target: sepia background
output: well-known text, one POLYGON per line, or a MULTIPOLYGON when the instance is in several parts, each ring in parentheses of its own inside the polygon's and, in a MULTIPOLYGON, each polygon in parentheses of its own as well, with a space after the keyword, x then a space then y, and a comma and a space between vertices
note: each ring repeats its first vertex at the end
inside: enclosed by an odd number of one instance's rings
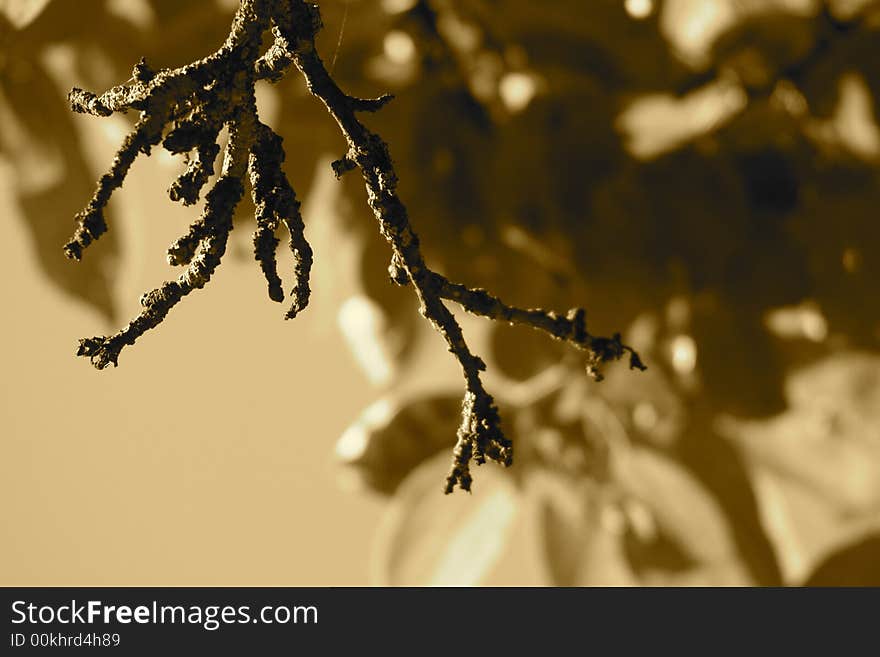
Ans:
POLYGON ((298 193, 315 259, 312 304, 291 323, 270 299, 252 254, 253 208, 246 194, 223 264, 212 281, 122 354, 119 367, 99 372, 74 354, 78 338, 114 332, 138 312, 140 295, 174 276, 164 252, 199 212, 170 202, 165 191, 184 165, 160 148, 139 159, 109 205, 109 231, 75 264, 62 256, 74 222, 133 122, 133 116, 98 118, 71 114, 64 98, 73 85, 99 92, 125 81, 142 55, 153 68, 181 66, 214 51, 225 39, 236 0, 0 0, 0 210, 3 225, 0 442, 0 585, 880 585, 880 148, 880 3, 873 0, 323 0, 319 51, 342 88, 362 97, 394 92, 396 100, 366 121, 389 143, 402 192, 429 264, 452 280, 488 289, 513 305, 564 310, 583 305, 592 333, 621 332, 650 368, 644 374, 613 363, 600 384, 587 378, 583 356, 539 334, 458 314, 471 348, 489 364, 485 379, 517 450, 513 468, 475 467, 473 494, 442 495, 464 389, 457 365, 419 312, 412 290, 388 282, 388 256, 356 173, 337 182, 329 165, 346 149, 335 125, 293 71, 282 83, 258 87, 260 116, 284 137, 286 173, 298 193))

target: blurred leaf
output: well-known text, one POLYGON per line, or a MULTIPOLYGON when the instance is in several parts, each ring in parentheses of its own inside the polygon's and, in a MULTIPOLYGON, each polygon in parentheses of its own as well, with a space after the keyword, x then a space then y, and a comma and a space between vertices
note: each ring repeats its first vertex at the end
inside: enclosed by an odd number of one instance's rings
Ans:
MULTIPOLYGON (((615 132, 609 128, 616 110, 614 97, 593 76, 583 75, 563 89, 537 97, 526 109, 499 127, 492 162, 492 177, 488 182, 496 192, 490 196, 490 209, 502 223, 512 222, 540 239, 557 231, 570 239, 572 232, 586 222, 591 193, 621 161, 623 151, 621 141, 615 132)), ((579 244, 568 246, 573 252, 579 244)))
POLYGON ((844 162, 830 161, 825 164, 810 186, 808 200, 792 227, 798 245, 807 261, 813 283, 812 295, 827 318, 829 333, 845 335, 854 346, 876 350, 880 344, 880 304, 864 302, 876 295, 876 281, 880 279, 880 259, 872 246, 880 243, 880 222, 876 221, 877 208, 880 203, 880 188, 877 170, 844 162))
POLYGON ((450 462, 449 454, 443 453, 424 463, 411 473, 400 487, 387 512, 377 538, 376 555, 380 570, 377 584, 389 586, 470 586, 482 584, 509 546, 508 541, 519 513, 520 499, 508 474, 491 463, 480 467, 472 495, 444 495, 442 484, 450 462))
POLYGON ((408 207, 413 229, 419 236, 429 264, 458 280, 471 279, 492 250, 488 240, 493 216, 486 204, 492 188, 487 165, 491 152, 491 141, 485 112, 459 83, 456 87, 430 77, 408 90, 375 117, 376 127, 391 146, 396 165, 407 174, 401 177, 400 192, 408 207))
POLYGON ((614 478, 616 489, 607 488, 597 482, 573 479, 548 470, 531 471, 525 478, 524 494, 533 513, 546 568, 554 584, 562 586, 609 585, 742 585, 751 582, 742 564, 721 510, 704 488, 677 463, 652 450, 634 447, 618 458, 614 478))
POLYGON ((547 368, 559 362, 567 352, 567 345, 551 338, 543 333, 521 325, 510 325, 497 321, 492 326, 490 334, 491 354, 491 364, 499 369, 506 376, 517 381, 523 381, 535 376, 547 368))
POLYGON ((713 57, 754 50, 747 59, 752 70, 762 70, 761 65, 779 67, 800 52, 806 39, 802 33, 810 34, 811 20, 816 4, 812 2, 792 2, 788 0, 767 0, 745 3, 732 0, 665 0, 660 27, 678 53, 695 69, 701 69, 715 62, 713 57))
POLYGON ((355 471, 364 485, 380 493, 391 494, 413 469, 439 451, 450 452, 456 441, 456 432, 461 416, 461 397, 457 394, 427 396, 406 400, 389 395, 370 405, 339 439, 336 448, 337 458, 355 471))
POLYGON ((838 21, 846 21, 851 20, 872 7, 877 6, 877 0, 828 0, 828 5, 831 13, 838 21))
POLYGON ((654 342, 659 332, 659 324, 653 316, 643 315, 632 325, 624 340, 635 347, 646 363, 650 363, 649 369, 635 377, 629 369, 624 367, 610 367, 606 369, 605 378, 601 385, 595 387, 595 394, 605 400, 626 428, 630 429, 634 435, 647 440, 657 446, 672 446, 686 425, 688 417, 681 390, 676 387, 670 368, 664 366, 661 359, 663 355, 654 342))
POLYGON ((642 514, 636 516, 639 520, 629 518, 623 544, 627 560, 639 577, 647 580, 685 574, 699 565, 690 557, 679 543, 657 529, 653 523, 653 517, 641 506, 632 506, 631 515, 642 514))
POLYGON ((824 559, 802 585, 817 587, 840 586, 880 586, 880 534, 872 534, 835 551, 824 559))
POLYGON ((554 586, 573 586, 577 584, 584 543, 583 519, 577 517, 577 508, 574 509, 573 517, 568 517, 560 507, 548 500, 543 500, 541 508, 541 533, 546 553, 546 563, 551 575, 554 586))
POLYGON ((146 56, 151 65, 158 66, 177 67, 204 56, 218 49, 226 39, 233 14, 238 2, 233 6, 224 6, 218 2, 206 2, 202 0, 159 0, 152 3, 156 15, 156 19, 144 36, 144 47, 149 48, 149 52, 141 54, 146 56))
POLYGON ((391 281, 388 269, 391 258, 391 250, 387 242, 368 225, 368 234, 363 236, 359 266, 360 282, 367 296, 381 315, 382 329, 376 337, 392 362, 393 369, 399 368, 410 353, 416 333, 422 326, 422 319, 418 312, 419 304, 418 299, 410 286, 401 286, 391 281))
POLYGON ((341 305, 338 312, 338 324, 353 356, 370 382, 379 386, 385 386, 391 382, 397 370, 396 357, 401 349, 394 339, 395 332, 382 308, 372 298, 362 294, 357 294, 347 298, 341 305))
POLYGON ((37 18, 52 0, 0 0, 0 11, 16 29, 22 29, 26 27, 37 18))
POLYGON ((799 484, 846 515, 880 513, 880 410, 880 357, 866 353, 840 353, 792 373, 787 377, 785 386, 789 409, 765 421, 727 421, 728 432, 732 432, 753 462, 799 484))
POLYGON ((816 20, 810 15, 796 15, 789 6, 777 9, 769 8, 737 22, 713 43, 711 57, 721 71, 732 71, 746 88, 764 89, 772 85, 780 74, 804 58, 815 43, 816 20))
POLYGON ((646 95, 638 97, 620 113, 615 122, 616 129, 626 138, 628 152, 640 159, 648 160, 680 147, 688 142, 716 129, 745 107, 748 99, 739 86, 727 81, 716 81, 697 89, 682 97, 678 97, 671 93, 646 95))
POLYGON ((880 357, 862 352, 836 354, 792 373, 786 379, 787 411, 766 420, 723 420, 721 427, 743 453, 754 482, 765 530, 777 549, 788 581, 801 581, 817 557, 880 518, 880 393, 880 357))
POLYGON ((528 498, 529 508, 534 516, 538 542, 542 549, 543 563, 551 578, 551 583, 556 586, 608 585, 628 585, 637 583, 618 547, 617 539, 602 522, 602 513, 605 506, 599 485, 587 479, 573 479, 543 468, 530 471, 525 480, 524 491, 528 498))
POLYGON ((0 98, 0 114, 7 131, 0 141, 15 171, 17 197, 31 235, 38 261, 44 271, 59 288, 87 302, 111 319, 114 311, 111 286, 117 248, 114 233, 110 232, 91 248, 82 262, 76 263, 65 258, 62 248, 73 232, 75 213, 84 207, 94 190, 95 184, 81 150, 81 145, 68 108, 52 82, 43 70, 33 62, 14 60, 9 64, 10 74, 3 77, 0 98))
POLYGON ((624 495, 638 501, 651 515, 660 534, 680 547, 684 556, 695 564, 708 565, 724 564, 735 559, 737 554, 727 522, 718 505, 703 486, 679 464, 657 451, 634 446, 628 450, 620 452, 614 460, 614 479, 624 495))
POLYGON ((742 308, 727 298, 715 298, 707 295, 696 305, 691 333, 697 344, 697 365, 703 385, 702 391, 719 411, 746 416, 766 416, 781 410, 785 404, 782 394, 783 369, 781 359, 760 315, 742 308))
MULTIPOLYGON (((286 155, 284 169, 299 198, 307 198, 315 178, 315 163, 325 161, 329 154, 332 158, 326 162, 327 170, 331 172, 330 163, 344 154, 346 146, 335 125, 328 118, 325 110, 309 93, 301 79, 296 76, 290 76, 276 85, 279 101, 277 124, 271 126, 284 138, 283 144, 286 155)), ((352 201, 352 206, 344 220, 350 223, 349 229, 361 228, 353 218, 373 217, 363 201, 363 183, 354 176, 347 176, 340 181, 333 180, 334 187, 343 189, 352 201)), ((372 224, 365 227, 372 229, 372 224)))

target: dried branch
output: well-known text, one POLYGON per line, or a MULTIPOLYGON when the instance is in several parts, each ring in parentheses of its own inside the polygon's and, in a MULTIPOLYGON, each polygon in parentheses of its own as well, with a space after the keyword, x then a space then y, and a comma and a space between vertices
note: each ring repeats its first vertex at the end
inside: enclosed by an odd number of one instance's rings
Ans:
POLYGON ((122 347, 133 344, 144 332, 158 325, 181 298, 206 284, 223 256, 234 210, 243 193, 248 173, 251 179, 259 223, 254 238, 256 256, 266 276, 271 300, 283 301, 284 295, 274 264, 275 228, 280 221, 288 227, 295 258, 293 302, 287 316, 292 317, 308 304, 311 257, 296 196, 281 168, 284 156, 280 138, 259 121, 254 94, 263 35, 268 30, 274 2, 250 0, 241 3, 226 42, 215 54, 182 68, 153 72, 143 59, 133 68, 132 83, 118 86, 99 96, 74 87, 68 97, 73 111, 101 116, 133 109, 141 111, 141 118, 121 147, 108 174, 104 174, 87 208, 77 215, 77 227, 65 250, 69 257, 79 260, 84 249, 107 229, 102 213, 115 189, 121 186, 135 157, 159 143, 172 154, 194 152, 185 172, 170 186, 169 197, 186 205, 194 204, 214 170, 214 161, 220 149, 216 141, 224 126, 229 132, 222 173, 207 196, 203 213, 168 250, 168 264, 188 267, 180 277, 141 297, 143 312, 115 336, 81 339, 78 354, 88 356, 99 370, 116 363, 122 347))
POLYGON ((330 76, 315 49, 315 36, 322 26, 318 8, 301 0, 241 0, 228 40, 215 54, 182 68, 154 73, 142 61, 135 67, 133 84, 116 87, 99 97, 75 88, 69 96, 73 110, 104 116, 116 111, 141 110, 141 120, 123 145, 109 173, 103 177, 91 202, 79 216, 77 231, 65 250, 77 260, 83 249, 106 229, 101 213, 113 190, 119 187, 135 157, 161 141, 166 149, 174 153, 195 151, 195 157, 170 190, 171 199, 193 203, 213 170, 217 136, 224 125, 230 130, 221 176, 208 195, 204 212, 168 250, 169 263, 189 266, 182 276, 141 298, 145 310, 117 335, 81 340, 78 354, 88 356, 99 369, 116 362, 121 349, 161 322, 171 307, 192 290, 204 286, 220 262, 232 224, 233 211, 244 191, 244 175, 249 174, 257 222, 253 250, 267 281, 271 300, 282 301, 283 293, 275 262, 276 230, 282 221, 288 229, 295 260, 293 303, 286 317, 292 318, 308 304, 312 251, 305 239, 299 203, 281 168, 284 158, 281 138, 258 120, 253 88, 257 79, 280 80, 293 64, 302 74, 312 95, 321 100, 338 125, 349 149, 332 167, 338 176, 359 168, 366 186, 368 202, 391 249, 390 280, 400 285, 412 284, 423 315, 443 337, 462 369, 466 387, 452 467, 445 484, 447 494, 457 486, 470 491, 470 463, 492 460, 509 467, 512 462, 512 444, 502 433, 496 405, 479 378, 486 364, 469 350, 459 325, 443 300, 453 301, 467 311, 484 317, 532 326, 587 352, 587 371, 600 380, 599 365, 629 353, 631 368, 645 369, 637 354, 616 335, 607 339, 587 333, 584 310, 575 308, 564 317, 549 311, 512 308, 486 292, 449 281, 427 267, 404 205, 396 193, 397 177, 386 143, 357 119, 356 112, 375 112, 392 99, 387 95, 374 99, 355 98, 344 93, 330 76), (274 42, 260 57, 263 33, 270 29, 274 42), (169 122, 175 125, 162 141, 162 131, 169 122))

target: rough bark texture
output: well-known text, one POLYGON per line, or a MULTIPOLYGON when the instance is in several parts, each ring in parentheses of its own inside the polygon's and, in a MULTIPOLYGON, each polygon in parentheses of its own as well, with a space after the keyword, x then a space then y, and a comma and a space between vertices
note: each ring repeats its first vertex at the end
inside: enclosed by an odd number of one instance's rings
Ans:
POLYGON ((322 102, 339 127, 349 149, 333 166, 337 176, 358 168, 364 179, 370 206, 391 249, 390 279, 394 284, 412 285, 424 315, 441 335, 462 369, 466 386, 458 437, 445 489, 449 493, 457 486, 469 491, 471 484, 470 463, 490 460, 510 466, 514 447, 501 431, 497 407, 479 377, 486 364, 469 350, 459 325, 443 300, 450 301, 479 316, 530 326, 587 352, 587 372, 600 380, 599 365, 629 353, 630 368, 645 369, 637 354, 615 334, 610 338, 596 337, 587 332, 584 309, 573 309, 563 316, 551 311, 510 307, 484 290, 453 283, 427 267, 404 205, 397 193, 397 177, 386 143, 361 123, 356 114, 378 110, 392 98, 358 99, 343 92, 331 77, 315 49, 315 36, 322 26, 318 8, 301 0, 241 0, 227 41, 216 53, 183 68, 153 72, 143 60, 135 66, 131 82, 98 95, 74 88, 69 97, 72 110, 102 116, 133 109, 141 111, 140 120, 125 141, 86 209, 77 215, 78 227, 64 251, 78 261, 83 249, 107 230, 102 213, 113 191, 121 186, 134 158, 160 143, 172 153, 192 153, 188 166, 169 191, 171 198, 189 205, 196 201, 213 170, 218 135, 225 125, 229 131, 221 175, 207 195, 204 212, 168 250, 168 263, 188 267, 179 277, 142 297, 143 312, 113 336, 80 340, 78 354, 88 356, 98 369, 117 364, 120 350, 160 323, 179 299, 207 283, 224 254, 234 212, 249 176, 257 222, 253 250, 267 281, 269 298, 282 302, 285 296, 275 262, 276 230, 281 222, 286 225, 295 262, 292 304, 285 317, 292 318, 307 306, 312 258, 296 196, 281 167, 284 159, 282 139, 258 119, 253 86, 258 79, 279 80, 294 66, 303 75, 311 93, 322 102), (263 35, 270 31, 274 42, 261 57, 263 35))

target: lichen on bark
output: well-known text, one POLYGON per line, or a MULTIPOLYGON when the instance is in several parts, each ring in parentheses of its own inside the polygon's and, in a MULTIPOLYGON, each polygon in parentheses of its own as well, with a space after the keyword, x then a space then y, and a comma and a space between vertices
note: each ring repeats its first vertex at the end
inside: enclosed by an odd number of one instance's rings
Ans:
POLYGON ((136 109, 141 115, 85 209, 77 215, 77 227, 64 252, 78 261, 84 249, 107 229, 102 213, 113 192, 121 186, 135 157, 160 144, 171 153, 190 153, 188 165, 169 190, 170 199, 189 205, 195 203, 213 172, 221 130, 229 130, 220 176, 207 193, 203 213, 168 250, 168 264, 187 267, 181 276, 142 296, 143 311, 117 334, 80 340, 78 355, 89 357, 98 370, 117 363, 122 349, 159 324, 183 297, 207 283, 224 255, 234 212, 249 179, 257 224, 253 240, 254 254, 267 281, 269 299, 281 302, 285 297, 275 258, 280 223, 286 225, 295 262, 287 319, 295 316, 308 305, 312 251, 306 239, 298 199, 282 168, 285 155, 281 137, 259 120, 253 88, 258 79, 277 81, 295 67, 304 78, 308 88, 337 123, 349 149, 332 167, 338 177, 357 168, 363 176, 369 205, 391 250, 389 273, 391 284, 411 285, 420 303, 420 312, 437 330, 462 368, 466 388, 451 470, 446 480, 445 491, 471 488, 470 464, 491 460, 508 467, 513 462, 513 445, 504 435, 495 402, 480 379, 486 364, 469 350, 461 328, 445 301, 456 303, 467 311, 491 319, 530 326, 586 352, 586 372, 601 380, 600 365, 628 354, 631 368, 645 369, 637 354, 615 334, 610 338, 593 336, 587 331, 584 309, 573 309, 566 314, 508 306, 488 292, 452 282, 427 267, 405 206, 397 194, 397 176, 387 144, 361 122, 356 113, 377 111, 393 98, 387 94, 374 99, 355 98, 342 91, 327 71, 315 48, 315 36, 322 27, 318 7, 300 0, 241 0, 227 40, 216 53, 182 68, 152 71, 143 58, 134 68, 131 80, 100 95, 74 88, 68 97, 73 111, 102 116, 136 109), (269 32, 273 41, 263 53, 263 38, 269 32))

